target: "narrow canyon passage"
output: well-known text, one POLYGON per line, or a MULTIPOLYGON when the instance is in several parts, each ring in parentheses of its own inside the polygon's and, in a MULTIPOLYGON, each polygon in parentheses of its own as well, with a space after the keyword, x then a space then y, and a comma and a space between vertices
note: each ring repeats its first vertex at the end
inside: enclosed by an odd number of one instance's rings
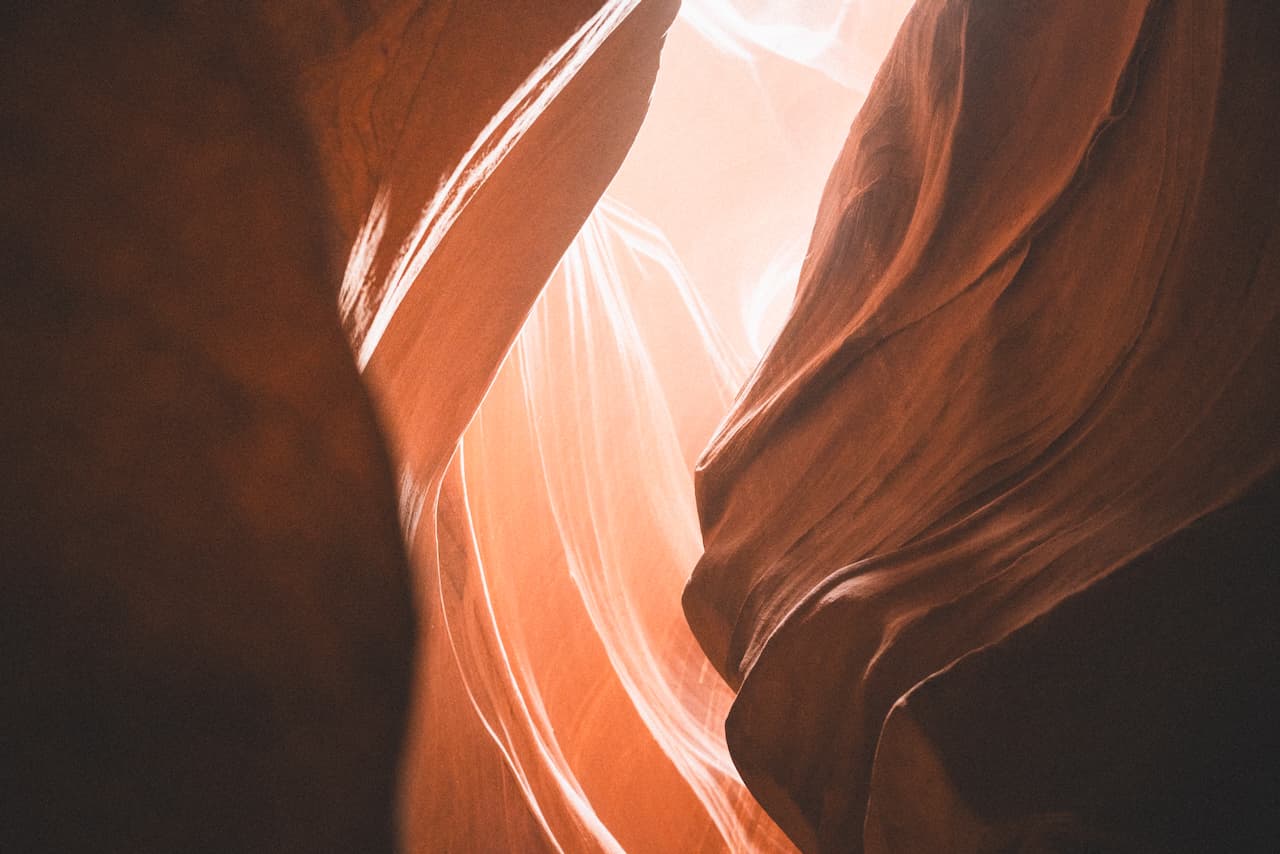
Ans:
POLYGON ((9 283, 0 289, 5 411, 0 417, 4 788, 2 851, 792 852, 1271 851, 1280 832, 1280 672, 1280 256, 1280 10, 1255 0, 1127 0, 1109 5, 991 0, 302 0, 241 4, 50 1, 0 13, 1 217, 9 283))
MULTIPOLYGON (((824 180, 907 4, 881 4, 877 11, 793 4, 765 11, 685 2, 667 35, 645 122, 622 166, 551 277, 458 446, 438 500, 431 473, 406 464, 404 517, 432 621, 426 643, 422 739, 405 777, 410 848, 474 846, 561 850, 696 851, 791 850, 743 788, 725 747, 722 725, 732 697, 689 633, 680 606, 681 590, 701 550, 691 484, 694 462, 786 313, 824 180)), ((404 444, 433 429, 399 407, 396 383, 423 370, 411 343, 396 351, 381 344, 370 376, 404 444)))

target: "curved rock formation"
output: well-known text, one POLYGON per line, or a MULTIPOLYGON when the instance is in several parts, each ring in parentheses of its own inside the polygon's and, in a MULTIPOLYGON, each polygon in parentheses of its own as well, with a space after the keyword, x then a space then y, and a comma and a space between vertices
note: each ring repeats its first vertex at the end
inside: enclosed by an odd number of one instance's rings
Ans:
MULTIPOLYGON (((504 677, 504 654, 491 647, 468 657, 468 630, 487 643, 484 592, 467 588, 480 559, 459 461, 449 470, 456 447, 553 269, 617 169, 644 117, 664 35, 679 4, 668 0, 564 2, 460 5, 439 21, 421 74, 423 94, 366 194, 370 210, 355 233, 340 304, 373 396, 379 401, 401 471, 405 521, 420 582, 418 602, 429 623, 419 660, 417 707, 405 761, 402 806, 408 850, 607 850, 612 838, 572 786, 543 767, 547 746, 524 737, 522 716, 513 735, 492 725, 495 707, 524 716, 524 698, 506 684, 484 694, 469 682, 473 660, 493 668, 479 678, 497 683, 504 677), (468 622, 450 627, 445 610, 457 601, 468 622)), ((359 142, 342 117, 363 118, 367 100, 351 92, 331 110, 310 106, 310 115, 333 123, 324 149, 341 153, 359 142)), ((358 64, 383 53, 377 45, 358 45, 338 64, 358 64)), ((556 567, 526 536, 515 540, 556 567)), ((389 77, 376 88, 394 94, 399 84, 389 77)), ((543 519, 521 507, 529 530, 543 519)), ((333 89, 313 88, 316 97, 332 97, 333 89)))
POLYGON ((706 550, 685 593, 686 613, 706 652, 738 692, 727 726, 730 748, 749 788, 804 851, 1051 850, 1082 844, 1109 850, 1251 850, 1274 836, 1275 650, 1274 478, 1280 458, 1278 228, 1280 224, 1279 13, 1263 3, 1135 0, 1111 5, 920 1, 904 25, 828 183, 790 319, 702 460, 697 484, 706 550))
MULTIPOLYGON (((3 12, 4 239, 13 284, 0 297, 7 398, 3 429, 4 656, 19 669, 5 684, 6 792, 1 846, 15 850, 376 851, 394 847, 396 788, 415 640, 415 602, 397 523, 392 470, 345 337, 353 341, 391 434, 395 460, 434 494, 457 442, 538 292, 618 165, 640 123, 673 2, 455 3, 295 1, 244 5, 124 3, 96 9, 62 1, 3 12)), ((431 753, 433 703, 471 727, 471 767, 486 776, 475 805, 511 784, 486 732, 447 703, 458 676, 449 672, 418 701, 406 770, 410 803, 403 809, 409 850, 475 850, 496 842, 452 812, 454 768, 431 753)), ((429 629, 420 670, 435 668, 429 629)))

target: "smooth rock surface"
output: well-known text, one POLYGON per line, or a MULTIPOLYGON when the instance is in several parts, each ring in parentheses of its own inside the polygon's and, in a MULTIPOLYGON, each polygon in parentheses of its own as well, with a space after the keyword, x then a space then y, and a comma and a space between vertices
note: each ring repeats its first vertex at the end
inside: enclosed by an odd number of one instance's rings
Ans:
POLYGON ((272 46, 214 9, 143 4, 54 4, 6 13, 0 94, 4 124, 2 229, 8 279, 0 291, 0 357, 6 406, 0 421, 3 679, 4 797, 0 847, 10 851, 392 851, 396 776, 410 684, 415 618, 388 457, 333 306, 339 273, 323 238, 329 212, 309 141, 272 46))
MULTIPOLYGON (((431 602, 412 583, 397 518, 395 478, 407 471, 436 490, 455 445, 546 278, 622 159, 641 120, 673 2, 636 3, 523 134, 463 207, 422 272, 400 279, 407 291, 374 349, 359 350, 402 250, 429 205, 515 90, 607 5, 599 0, 552 4, 296 0, 251 5, 126 3, 99 9, 61 1, 3 13, 0 103, 5 119, 3 243, 11 277, 0 296, 6 411, 3 417, 4 658, 17 669, 5 682, 5 799, 2 847, 18 850, 391 851, 401 823, 405 850, 483 850, 525 843, 497 836, 486 806, 513 784, 495 746, 470 714, 447 647, 433 648, 431 602), (436 749, 467 746, 477 822, 457 802, 467 777, 436 749), (383 438, 350 350, 354 344, 389 436, 383 438), (363 276, 344 289, 353 244, 368 250, 363 276), (360 243, 370 219, 380 220, 376 238, 360 243)), ((423 543, 422 573, 435 572, 435 546, 423 543)), ((532 824, 525 803, 515 799, 513 825, 532 824)))
MULTIPOLYGON (((700 464, 698 490, 706 550, 685 593, 686 613, 705 650, 739 693, 727 722, 730 749, 749 787, 804 851, 1025 850, 986 830, 1057 815, 1068 839, 1102 839, 1103 850, 1159 850, 1182 829, 1180 845, 1217 847, 1222 816, 1196 812, 1202 777, 1153 804, 1143 787, 1164 774, 1199 775, 1206 745, 1234 725, 1214 774, 1238 760, 1256 784, 1264 779, 1242 744, 1274 744, 1275 728, 1257 715, 1276 685, 1258 681, 1279 608, 1263 543, 1214 540, 1216 512, 1251 514, 1259 538, 1277 526, 1273 502, 1228 510, 1276 471, 1280 448, 1277 228, 1280 224, 1279 15, 1267 4, 1231 2, 1028 3, 925 0, 909 16, 829 180, 790 319, 700 464), (1051 677, 1054 644, 1077 644, 1081 666, 1063 675, 1056 709, 1026 708, 1028 719, 1008 720, 1051 677), (1148 763, 1158 750, 1118 735, 1135 720, 1185 734, 1193 746, 1148 763), (1041 775, 1014 776, 1018 759, 1003 753, 1005 737, 1042 744, 1041 775), (1129 717, 1115 720, 1090 698, 1123 683, 1127 667, 1145 674, 1113 702, 1129 717), (1216 619, 1242 621, 1236 670, 1229 638, 1192 639, 1216 619), (1149 643, 1126 657, 1125 623, 1169 639, 1165 658, 1149 643), (1048 767, 1077 748, 1092 756, 1060 787, 1048 767), (1128 585, 1174 597, 1142 607, 1117 591, 1128 585), (1221 547, 1190 561, 1174 544, 1207 538, 1221 547), (1201 691, 1242 704, 1217 713, 1201 691), (997 776, 978 779, 972 770, 979 757, 997 776), (1220 587, 1225 602, 1192 595, 1220 587), (1073 625, 1066 607, 1089 611, 1073 625)), ((1252 851, 1275 812, 1241 809, 1232 840, 1252 851)), ((1076 850, 1052 847, 1054 818, 1030 850, 1076 850)))

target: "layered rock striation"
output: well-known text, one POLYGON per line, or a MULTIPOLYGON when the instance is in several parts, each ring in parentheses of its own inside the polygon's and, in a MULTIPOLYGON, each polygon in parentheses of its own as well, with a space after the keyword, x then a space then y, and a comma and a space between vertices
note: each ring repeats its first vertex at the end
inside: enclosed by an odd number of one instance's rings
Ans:
POLYGON ((685 611, 706 652, 738 693, 727 724, 730 749, 747 785, 804 851, 1192 850, 1261 850, 1274 835, 1276 700, 1275 478, 1280 457, 1280 334, 1280 233, 1279 14, 1253 2, 1130 2, 1108 5, 921 1, 908 17, 829 179, 790 318, 700 462, 697 487, 706 549, 685 592, 685 611))

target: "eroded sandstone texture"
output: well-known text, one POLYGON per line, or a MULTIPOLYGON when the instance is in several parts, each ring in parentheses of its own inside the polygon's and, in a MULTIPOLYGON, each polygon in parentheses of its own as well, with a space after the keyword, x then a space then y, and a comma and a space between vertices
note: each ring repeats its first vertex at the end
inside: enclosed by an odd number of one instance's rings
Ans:
MULTIPOLYGON (((488 517, 467 484, 503 482, 484 468, 534 469, 529 439, 495 414, 476 423, 470 474, 454 450, 550 271, 617 167, 642 117, 674 1, 471 2, 78 3, 55 0, 0 12, 0 221, 8 279, 0 290, 0 350, 6 406, 0 417, 0 653, 3 659, 0 849, 22 851, 390 851, 398 817, 406 850, 520 850, 716 846, 703 809, 652 743, 624 743, 643 728, 616 686, 589 701, 591 756, 524 766, 508 752, 548 752, 524 733, 487 730, 523 699, 489 686, 449 645, 490 641, 476 542, 496 553, 552 542, 545 506, 525 511, 541 528, 488 517), (404 485, 423 585, 412 584, 397 524, 393 470, 404 485), (674 793, 638 812, 615 777, 674 793), (383 440, 355 365, 363 366, 390 440, 383 440), (572 764, 582 786, 555 777, 572 764)), ((803 849, 836 851, 1267 850, 1276 836, 1277 448, 1280 15, 1264 2, 1118 0, 1111 4, 924 0, 909 19, 831 177, 791 319, 707 455, 698 484, 707 550, 685 595, 691 626, 737 693, 728 740, 751 791, 803 849)), ((578 613, 529 623, 565 670, 549 702, 572 708, 576 668, 607 667, 578 613)), ((517 669, 502 649, 468 659, 517 669)), ((528 395, 509 375, 496 397, 528 395)), ((754 809, 730 804, 751 832, 754 809)))
MULTIPOLYGON (((397 522, 392 470, 348 342, 361 343, 398 254, 429 203, 515 88, 605 5, 598 0, 558 3, 344 2, 84 4, 58 1, 4 11, 0 58, 6 282, 0 294, 0 348, 7 410, 0 417, 0 540, 3 544, 3 789, 0 848, 17 851, 387 851, 394 845, 398 768, 448 782, 453 766, 433 767, 426 705, 414 714, 417 750, 401 761, 413 666, 416 604, 397 522), (377 239, 366 240, 369 275, 342 289, 343 270, 373 211, 381 211, 377 239)), ((652 2, 624 21, 534 125, 453 224, 427 269, 399 279, 410 289, 384 336, 368 368, 401 459, 434 485, 538 290, 612 174, 639 124, 672 4, 652 2)), ((442 783, 408 809, 408 846, 417 851, 491 844, 447 807, 459 792, 442 783), (452 822, 459 836, 441 841, 440 827, 452 822)), ((475 761, 492 793, 508 783, 483 733, 473 733, 490 753, 475 761)))
POLYGON ((1277 583, 1275 577, 1280 356, 1280 121, 1280 15, 1270 3, 1182 0, 1084 4, 923 0, 908 18, 829 180, 791 318, 701 464, 698 487, 706 550, 685 593, 686 612, 707 653, 739 692, 727 724, 730 748, 749 787, 801 848, 814 851, 1265 850, 1276 836, 1277 583))
MULTIPOLYGON (((385 415, 388 433, 410 490, 412 553, 420 578, 418 604, 429 620, 418 662, 418 697, 405 758, 402 802, 406 849, 414 851, 487 851, 598 850, 590 808, 563 796, 555 776, 514 770, 524 763, 536 767, 546 746, 487 729, 491 706, 520 706, 520 698, 468 684, 444 615, 443 591, 463 602, 470 622, 486 623, 480 591, 466 588, 474 537, 459 467, 444 475, 461 437, 552 270, 620 164, 644 116, 665 32, 679 4, 665 0, 648 0, 636 4, 590 2, 458 4, 441 35, 458 43, 434 57, 426 75, 448 96, 457 85, 475 90, 430 123, 407 129, 393 168, 403 169, 409 183, 393 179, 386 230, 366 283, 370 307, 379 305, 401 245, 420 223, 425 203, 437 193, 443 159, 430 172, 415 153, 436 145, 436 131, 459 143, 458 157, 525 80, 551 81, 558 69, 542 61, 600 15, 624 12, 613 31, 602 31, 556 99, 539 112, 517 147, 489 174, 424 264, 371 354, 364 374, 385 415), (502 742, 507 736, 520 742, 514 756, 502 742)), ((524 531, 531 521, 522 515, 508 520, 512 541, 532 562, 549 560, 524 531)), ((490 648, 482 658, 494 671, 480 677, 488 687, 504 677, 505 652, 490 648)), ((579 663, 567 650, 580 641, 566 636, 558 644, 566 675, 579 663)), ((358 303, 346 317, 358 343, 363 322, 358 303)), ((547 630, 568 635, 568 626, 547 616, 547 630)), ((569 678, 569 691, 582 690, 569 678)))

